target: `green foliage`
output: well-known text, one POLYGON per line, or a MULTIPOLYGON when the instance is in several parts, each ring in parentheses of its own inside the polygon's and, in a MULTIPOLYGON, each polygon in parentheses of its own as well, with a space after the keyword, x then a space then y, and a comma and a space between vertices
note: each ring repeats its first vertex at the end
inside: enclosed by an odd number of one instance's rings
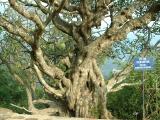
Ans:
MULTIPOLYGON (((108 101, 107 105, 108 109, 112 112, 112 114, 118 118, 123 119, 136 119, 136 115, 132 115, 136 112, 140 113, 137 115, 138 119, 141 119, 142 117, 142 84, 134 86, 126 87, 123 89, 117 92, 108 94, 108 101)), ((159 75, 160 69, 160 61, 159 57, 160 57, 156 51, 152 51, 152 52, 148 54, 155 58, 155 62, 154 69, 147 71, 145 71, 144 82, 145 80, 145 114, 146 118, 148 118, 152 120, 159 120, 160 118, 159 114, 158 113, 160 110, 160 79, 159 75)), ((140 71, 132 71, 129 76, 128 76, 124 82, 131 82, 129 83, 139 82, 139 84, 142 80, 142 72, 140 71)))
POLYGON ((36 97, 37 99, 41 99, 46 98, 46 95, 43 88, 40 86, 38 86, 35 90, 36 97))
POLYGON ((0 34, 3 30, 2 27, 0 27, 0 34))
POLYGON ((13 110, 17 110, 10 105, 11 103, 14 104, 21 106, 27 106, 26 95, 24 89, 18 84, 13 80, 11 76, 7 70, 4 66, 0 66, 0 107, 6 107, 13 110))
POLYGON ((119 11, 121 8, 124 8, 124 6, 128 5, 134 0, 120 0, 116 1, 118 0, 112 0, 115 1, 116 5, 116 7, 119 11))
POLYGON ((134 113, 137 112, 138 112, 140 116, 142 112, 142 106, 141 97, 142 99, 141 94, 141 92, 138 87, 125 87, 125 88, 115 93, 112 93, 108 94, 108 106, 107 104, 108 109, 112 112, 113 116, 116 116, 117 118, 124 119, 135 119, 134 113))

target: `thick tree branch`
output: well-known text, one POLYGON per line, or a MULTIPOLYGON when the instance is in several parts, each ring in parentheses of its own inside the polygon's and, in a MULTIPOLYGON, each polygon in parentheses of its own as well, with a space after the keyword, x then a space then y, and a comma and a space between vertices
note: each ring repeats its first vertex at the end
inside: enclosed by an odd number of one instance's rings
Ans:
POLYGON ((112 90, 116 84, 120 83, 125 79, 127 78, 130 73, 132 69, 132 64, 129 65, 117 75, 108 80, 107 89, 108 92, 112 91, 112 90))
POLYGON ((36 3, 38 7, 44 14, 48 14, 49 10, 42 5, 40 0, 34 0, 36 3))
POLYGON ((69 35, 72 35, 72 31, 73 25, 70 23, 68 23, 61 19, 59 15, 56 15, 56 16, 52 18, 52 21, 57 28, 65 33, 69 35))
POLYGON ((33 13, 26 10, 25 10, 23 6, 17 3, 17 0, 9 0, 10 6, 16 11, 23 16, 32 21, 35 23, 36 23, 37 27, 42 29, 43 30, 44 29, 44 25, 42 21, 39 16, 33 13))
POLYGON ((107 31, 106 32, 103 36, 99 38, 86 47, 86 51, 95 51, 91 53, 90 52, 90 56, 96 57, 99 53, 100 53, 106 48, 111 46, 114 42, 122 40, 126 38, 127 34, 128 33, 137 29, 141 28, 146 25, 155 18, 157 12, 158 13, 160 10, 160 4, 156 4, 158 5, 154 5, 147 11, 149 12, 147 12, 142 16, 138 18, 134 19, 132 19, 126 22, 121 28, 117 30, 117 27, 116 29, 112 28, 107 31))
POLYGON ((66 1, 66 3, 64 7, 64 9, 70 12, 79 12, 80 10, 79 6, 77 5, 70 5, 69 1, 66 1))
POLYGON ((67 1, 68 0, 62 0, 58 8, 54 11, 53 16, 53 18, 55 13, 55 15, 59 14, 64 7, 67 1))
POLYGON ((90 8, 91 10, 91 4, 87 4, 89 3, 87 1, 89 0, 81 0, 80 5, 80 7, 82 19, 85 19, 85 17, 90 17, 91 13, 90 8))
MULTIPOLYGON (((38 29, 35 30, 33 35, 34 39, 34 43, 33 40, 33 38, 29 35, 27 34, 28 30, 27 32, 23 27, 15 26, 6 20, 4 18, 0 17, 0 25, 6 29, 6 30, 12 34, 18 35, 19 36, 33 47, 32 48, 34 54, 34 58, 44 73, 45 73, 50 76, 54 79, 56 78, 61 80, 66 87, 69 87, 70 83, 70 79, 69 81, 66 77, 65 79, 64 72, 60 69, 55 66, 56 65, 48 66, 43 57, 43 54, 40 48, 40 39, 43 32, 44 25, 43 24, 39 17, 36 15, 24 10, 22 6, 20 4, 16 3, 16 0, 10 0, 9 2, 12 7, 19 13, 25 17, 31 20, 37 24, 38 28, 38 29)), ((69 26, 65 26, 65 25, 63 26, 67 28, 69 26)))
MULTIPOLYGON (((131 60, 129 62, 127 66, 120 72, 116 75, 110 79, 108 81, 107 88, 108 92, 115 91, 119 91, 117 90, 123 88, 123 86, 126 86, 131 84, 129 83, 122 83, 129 75, 130 73, 133 69, 133 62, 132 64, 133 61, 134 55, 131 60), (116 85, 119 84, 116 88, 113 87, 116 85), (123 85, 120 84, 121 82, 122 84, 123 85)), ((140 56, 146 56, 147 52, 148 54, 149 49, 148 48, 144 48, 140 54, 140 56)), ((134 86, 134 83, 133 84, 134 86)))
MULTIPOLYGON (((33 0, 36 2, 34 3, 30 3, 27 1, 19 0, 19 2, 23 3, 25 6, 39 8, 44 14, 48 14, 49 11, 47 3, 46 6, 43 6, 41 2, 43 1, 40 0, 33 0)), ((44 3, 45 2, 43 2, 43 3, 44 3)))
POLYGON ((35 0, 36 4, 37 4, 41 11, 47 15, 48 13, 48 16, 45 22, 45 26, 46 26, 50 23, 51 19, 52 21, 58 29, 59 29, 67 34, 71 35, 72 25, 66 22, 60 18, 59 14, 61 11, 65 6, 67 2, 66 0, 62 0, 58 5, 55 6, 57 6, 56 9, 50 10, 46 8, 42 5, 40 1, 36 0, 35 0))
POLYGON ((138 83, 123 83, 119 85, 119 86, 114 88, 107 92, 116 92, 123 89, 125 86, 130 86, 141 85, 143 83, 140 82, 136 82, 138 83))
POLYGON ((62 97, 64 93, 62 91, 58 90, 55 89, 47 84, 43 78, 42 73, 41 72, 35 64, 34 63, 34 68, 36 72, 40 82, 50 93, 54 94, 59 97, 62 97))
POLYGON ((36 63, 38 63, 38 64, 44 73, 48 75, 53 79, 57 78, 58 79, 64 83, 62 84, 66 85, 64 86, 68 88, 70 85, 70 80, 66 78, 63 71, 54 65, 53 64, 50 66, 46 63, 45 59, 44 59, 42 50, 39 48, 33 51, 36 53, 34 53, 35 57, 35 59, 34 57, 36 63))
POLYGON ((36 4, 28 2, 28 1, 19 0, 19 2, 20 2, 26 6, 37 7, 38 7, 36 4))
POLYGON ((33 39, 32 38, 29 34, 27 30, 21 26, 15 25, 5 19, 4 17, 0 16, 0 26, 1 26, 7 31, 12 34, 19 36, 26 42, 31 45, 33 43, 33 39))
POLYGON ((63 76, 63 71, 59 69, 55 66, 54 65, 51 67, 47 64, 43 56, 43 52, 42 52, 41 48, 37 48, 39 49, 34 50, 35 54, 34 52, 35 58, 34 58, 36 61, 40 66, 45 73, 53 78, 63 76))

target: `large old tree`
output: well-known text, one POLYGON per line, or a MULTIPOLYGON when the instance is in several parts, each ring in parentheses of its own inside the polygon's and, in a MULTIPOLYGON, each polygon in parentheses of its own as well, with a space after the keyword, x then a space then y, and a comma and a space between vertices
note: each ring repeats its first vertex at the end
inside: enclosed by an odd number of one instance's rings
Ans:
MULTIPOLYGON (((138 29, 141 29, 152 21, 156 20, 160 10, 160 2, 157 0, 90 0, 35 0, 31 1, 23 0, 9 0, 5 3, 14 11, 15 15, 19 15, 21 21, 13 21, 10 15, 2 14, 0 16, 0 26, 19 40, 25 46, 29 53, 31 58, 31 67, 34 69, 37 76, 45 91, 52 95, 57 99, 65 104, 64 109, 67 109, 67 113, 72 116, 83 117, 93 117, 93 110, 99 111, 100 118, 108 118, 108 113, 106 109, 106 98, 107 88, 109 90, 114 86, 115 78, 110 80, 107 87, 102 74, 97 64, 97 57, 103 53, 106 49, 111 47, 113 43, 120 41, 125 39, 128 33, 138 29), (57 61, 52 60, 57 56, 53 54, 52 57, 48 55, 44 48, 44 41, 52 43, 54 40, 54 32, 49 32, 54 29, 57 29, 69 36, 68 37, 72 45, 72 49, 64 55, 60 56, 57 61), (108 21, 106 21, 109 25, 105 27, 105 32, 98 36, 93 36, 93 30, 97 31, 103 19, 108 18, 108 21), (48 82, 48 79, 52 79, 53 83, 58 85, 53 85, 48 82), (61 62, 65 67, 65 69, 57 64, 61 62)), ((60 46, 67 50, 68 46, 64 43, 60 46)), ((128 72, 129 67, 123 72, 128 72)), ((56 37, 56 39, 60 39, 60 37, 56 37)), ((63 39, 67 39, 64 36, 63 39)))

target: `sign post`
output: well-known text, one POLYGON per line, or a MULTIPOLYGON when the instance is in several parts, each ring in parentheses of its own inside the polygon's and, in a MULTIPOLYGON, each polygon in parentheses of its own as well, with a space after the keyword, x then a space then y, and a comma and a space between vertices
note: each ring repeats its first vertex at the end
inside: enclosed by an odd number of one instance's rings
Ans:
POLYGON ((142 101, 143 101, 142 105, 143 109, 142 107, 143 111, 143 120, 145 119, 145 104, 144 106, 145 102, 145 100, 144 96, 145 98, 144 94, 145 90, 144 92, 145 89, 144 86, 145 88, 144 83, 144 70, 142 70, 142 101))
POLYGON ((145 107, 144 102, 145 104, 144 91, 144 71, 147 70, 152 69, 154 64, 154 62, 153 58, 139 57, 141 58, 135 58, 134 61, 134 69, 137 70, 141 70, 142 72, 142 99, 143 103, 142 104, 143 116, 143 120, 145 119, 145 107))

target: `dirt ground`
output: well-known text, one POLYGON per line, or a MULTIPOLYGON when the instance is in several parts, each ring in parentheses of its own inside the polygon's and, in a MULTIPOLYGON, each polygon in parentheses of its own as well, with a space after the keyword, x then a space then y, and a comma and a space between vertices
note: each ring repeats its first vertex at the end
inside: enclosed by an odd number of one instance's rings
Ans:
POLYGON ((86 118, 73 118, 61 117, 53 116, 41 115, 43 114, 39 115, 33 115, 19 114, 12 112, 13 111, 5 108, 0 108, 0 120, 96 120, 98 119, 86 118))

